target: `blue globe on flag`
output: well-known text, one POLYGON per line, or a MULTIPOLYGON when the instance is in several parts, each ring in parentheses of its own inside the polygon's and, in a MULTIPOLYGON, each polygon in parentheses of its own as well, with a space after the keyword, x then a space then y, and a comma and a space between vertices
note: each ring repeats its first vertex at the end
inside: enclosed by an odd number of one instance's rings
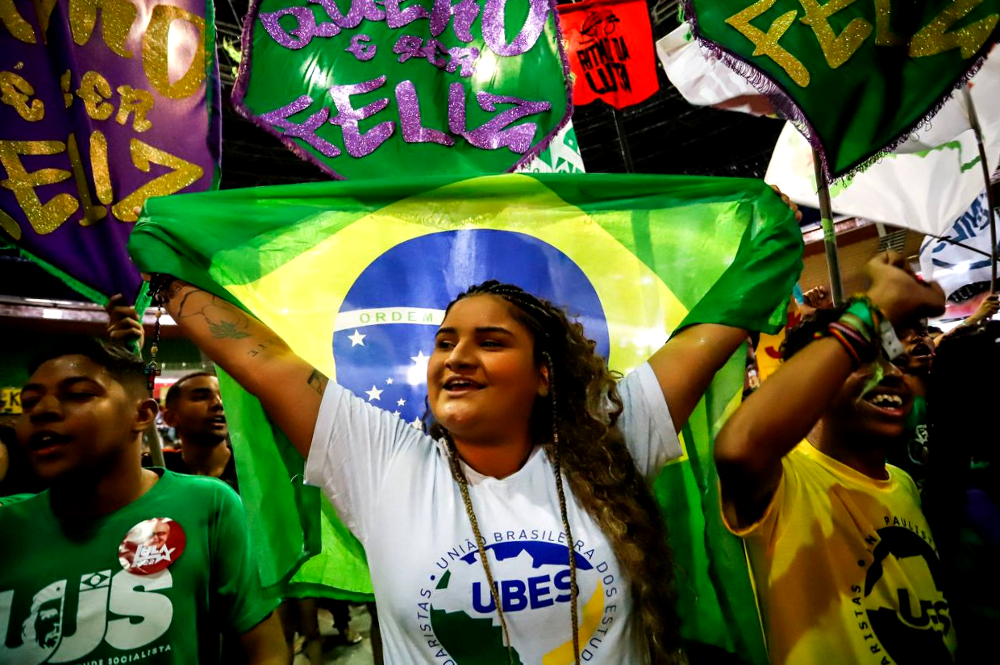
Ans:
POLYGON ((406 241, 385 252, 363 271, 347 294, 337 318, 333 341, 338 382, 369 402, 391 412, 418 428, 426 410, 426 370, 436 331, 451 300, 472 285, 491 279, 515 284, 538 296, 562 306, 582 323, 588 336, 597 342, 597 352, 606 358, 610 347, 607 322, 597 292, 583 271, 561 251, 534 237, 516 232, 477 229, 437 233, 406 241))

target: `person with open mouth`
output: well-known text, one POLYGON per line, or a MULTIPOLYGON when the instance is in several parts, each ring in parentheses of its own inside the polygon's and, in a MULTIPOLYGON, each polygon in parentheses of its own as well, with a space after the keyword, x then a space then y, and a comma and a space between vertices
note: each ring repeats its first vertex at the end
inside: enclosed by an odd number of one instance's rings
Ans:
POLYGON ((722 511, 728 527, 746 543, 760 601, 772 664, 823 663, 833 665, 867 662, 950 663, 955 659, 956 639, 942 585, 938 551, 921 508, 917 487, 907 472, 886 463, 887 453, 905 437, 914 395, 902 368, 910 360, 894 329, 906 330, 920 319, 944 312, 944 295, 938 285, 917 279, 900 256, 889 253, 873 259, 867 266, 872 285, 867 293, 835 309, 820 310, 789 332, 783 351, 784 363, 731 417, 716 439, 715 456, 720 480, 722 511))

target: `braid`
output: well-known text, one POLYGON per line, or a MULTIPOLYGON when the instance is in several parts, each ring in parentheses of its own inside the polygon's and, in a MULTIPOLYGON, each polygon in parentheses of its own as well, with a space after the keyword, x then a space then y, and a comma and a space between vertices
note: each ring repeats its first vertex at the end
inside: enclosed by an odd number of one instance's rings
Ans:
MULTIPOLYGON (((563 526, 569 539, 573 626, 574 660, 579 657, 576 563, 562 480, 564 475, 577 502, 585 509, 606 537, 628 583, 635 603, 639 634, 645 638, 642 661, 659 665, 686 662, 681 646, 673 576, 673 558, 667 543, 666 527, 645 479, 639 472, 615 423, 624 408, 616 388, 618 376, 609 371, 604 360, 595 354, 596 344, 584 335, 582 324, 571 322, 563 311, 515 286, 491 280, 469 289, 455 300, 480 295, 498 296, 512 305, 511 314, 534 334, 537 363, 547 365, 550 373, 551 409, 536 408, 532 415, 532 437, 545 448, 554 468, 563 526), (554 371, 558 368, 560 378, 559 402, 555 397, 554 371), (573 444, 566 446, 560 442, 568 436, 573 444)), ((433 437, 447 436, 447 432, 432 420, 428 429, 433 437)), ((479 532, 470 501, 465 500, 474 532, 479 532)), ((484 546, 480 546, 480 554, 488 570, 484 546)), ((505 626, 501 606, 497 601, 501 622, 505 626)), ((463 500, 469 490, 463 488, 463 500)))
POLYGON ((571 619, 574 663, 576 663, 580 653, 579 640, 578 600, 579 594, 575 549, 575 542, 573 538, 569 520, 561 469, 561 464, 558 411, 557 407, 556 380, 554 366, 548 353, 543 353, 549 370, 550 395, 552 410, 552 447, 553 451, 552 460, 562 521, 569 547, 569 564, 571 588, 571 619))
POLYGON ((512 646, 506 621, 502 610, 501 603, 488 559, 485 542, 480 529, 471 500, 467 479, 460 466, 458 453, 452 440, 448 436, 449 461, 452 474, 459 486, 465 508, 471 524, 492 597, 498 612, 504 637, 507 647, 510 665, 514 665, 514 658, 512 646))

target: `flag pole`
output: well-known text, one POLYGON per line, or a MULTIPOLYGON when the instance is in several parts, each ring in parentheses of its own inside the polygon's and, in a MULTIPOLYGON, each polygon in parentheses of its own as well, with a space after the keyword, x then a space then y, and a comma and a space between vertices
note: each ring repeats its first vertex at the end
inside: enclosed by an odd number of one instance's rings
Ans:
POLYGON ((813 155, 816 182, 818 192, 821 216, 821 223, 824 234, 824 242, 831 286, 831 295, 834 306, 840 305, 843 301, 843 291, 836 240, 836 234, 832 219, 832 206, 828 183, 819 153, 814 148, 813 155))
POLYGON ((970 87, 966 84, 963 88, 963 95, 968 111, 970 125, 975 133, 984 180, 990 224, 991 252, 991 270, 990 293, 996 293, 997 281, 997 240, 996 217, 991 186, 991 179, 986 154, 983 135, 974 104, 970 91, 970 87))
POLYGON ((622 156, 624 160, 626 171, 628 173, 634 173, 635 170, 628 142, 627 136, 622 125, 619 111, 615 107, 611 106, 612 115, 622 156))

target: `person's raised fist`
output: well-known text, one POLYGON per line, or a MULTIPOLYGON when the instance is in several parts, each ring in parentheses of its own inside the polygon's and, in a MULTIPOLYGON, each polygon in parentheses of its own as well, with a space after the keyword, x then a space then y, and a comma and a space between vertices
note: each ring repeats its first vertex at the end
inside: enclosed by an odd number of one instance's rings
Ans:
POLYGON ((867 263, 866 272, 871 281, 867 294, 873 303, 882 309, 893 325, 897 327, 915 322, 922 318, 938 316, 945 311, 945 294, 936 282, 927 282, 918 277, 907 265, 902 255, 894 252, 885 252, 878 255, 867 263))

